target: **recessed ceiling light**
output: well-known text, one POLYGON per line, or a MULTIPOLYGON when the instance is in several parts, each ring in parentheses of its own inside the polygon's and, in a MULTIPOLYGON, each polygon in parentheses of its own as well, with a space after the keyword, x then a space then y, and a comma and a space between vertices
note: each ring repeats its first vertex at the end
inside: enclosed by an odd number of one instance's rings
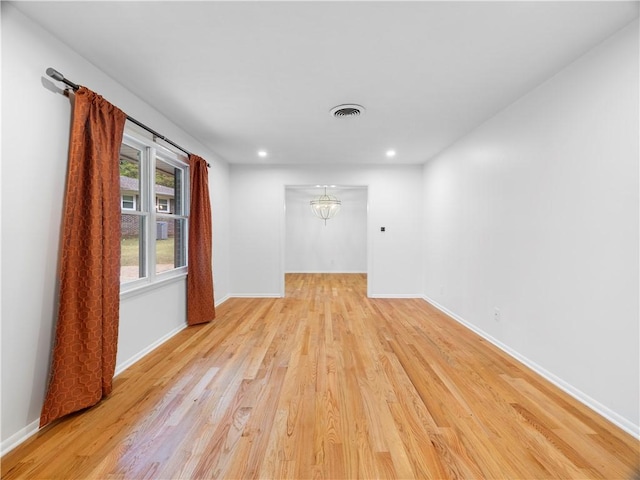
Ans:
POLYGON ((389 150, 386 152, 386 156, 390 158, 395 156, 396 155, 396 151, 394 150, 389 150))
POLYGON ((263 158, 267 156, 267 151, 263 150, 259 150, 257 153, 259 157, 263 158))

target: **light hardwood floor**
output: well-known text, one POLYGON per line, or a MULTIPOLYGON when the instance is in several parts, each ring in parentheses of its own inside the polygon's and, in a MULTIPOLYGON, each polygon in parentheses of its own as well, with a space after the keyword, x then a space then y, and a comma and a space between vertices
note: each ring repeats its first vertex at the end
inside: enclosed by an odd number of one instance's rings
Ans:
POLYGON ((617 479, 633 477, 639 465, 640 443, 420 299, 366 299, 366 275, 314 275, 288 274, 285 299, 230 299, 219 307, 215 322, 183 331, 116 378, 114 393, 96 407, 51 425, 2 459, 2 478, 116 479, 347 478, 594 478, 617 479))

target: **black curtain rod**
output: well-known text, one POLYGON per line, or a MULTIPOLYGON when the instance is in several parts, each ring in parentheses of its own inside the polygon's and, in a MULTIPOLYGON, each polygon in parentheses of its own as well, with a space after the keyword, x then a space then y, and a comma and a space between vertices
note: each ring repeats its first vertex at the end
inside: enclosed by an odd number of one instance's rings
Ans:
MULTIPOLYGON (((185 149, 141 122, 126 114, 127 121, 128 120, 149 132, 155 137, 158 138, 180 150, 189 156, 192 154, 185 149)), ((55 80, 63 83, 75 91, 79 90, 80 85, 76 84, 65 78, 63 74, 50 67, 46 69, 46 74, 55 80)), ((210 167, 209 162, 206 166, 210 167)))

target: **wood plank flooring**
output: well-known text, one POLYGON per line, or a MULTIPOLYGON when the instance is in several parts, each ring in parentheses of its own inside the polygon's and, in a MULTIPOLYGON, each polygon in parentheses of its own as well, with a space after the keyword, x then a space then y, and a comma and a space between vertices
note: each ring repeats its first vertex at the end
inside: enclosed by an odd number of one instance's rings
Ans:
POLYGON ((286 278, 286 299, 230 299, 218 308, 218 318, 212 323, 183 331, 116 378, 114 393, 97 406, 51 425, 2 458, 2 479, 211 479, 254 478, 277 479, 433 478, 444 479, 479 478, 594 478, 615 479, 632 478, 640 463, 637 441, 420 299, 366 299, 366 275, 290 275, 286 278))

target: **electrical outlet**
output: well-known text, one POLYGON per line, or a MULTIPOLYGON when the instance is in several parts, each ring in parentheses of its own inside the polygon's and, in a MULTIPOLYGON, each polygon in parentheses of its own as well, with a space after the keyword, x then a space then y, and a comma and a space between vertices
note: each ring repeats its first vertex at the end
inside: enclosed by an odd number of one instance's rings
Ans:
POLYGON ((497 308, 498 307, 494 308, 494 320, 497 322, 501 322, 502 318, 501 315, 501 311, 497 308))

